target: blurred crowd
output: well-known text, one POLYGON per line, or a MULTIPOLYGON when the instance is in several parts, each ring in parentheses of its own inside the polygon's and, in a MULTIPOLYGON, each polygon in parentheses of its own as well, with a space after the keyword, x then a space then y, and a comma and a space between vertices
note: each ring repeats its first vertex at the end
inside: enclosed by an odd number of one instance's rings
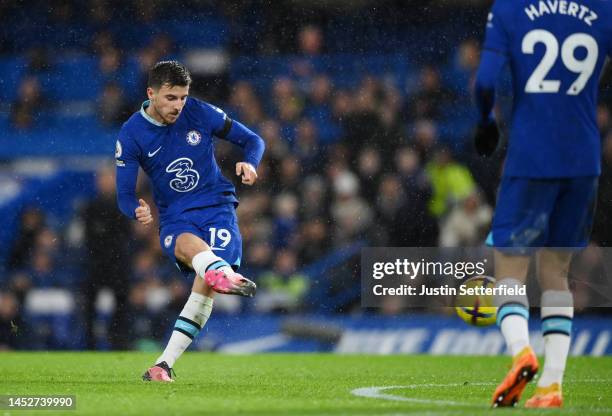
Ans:
MULTIPOLYGON (((423 64, 408 85, 398 85, 377 74, 365 74, 354 88, 339 88, 329 74, 315 70, 310 59, 326 52, 324 31, 315 24, 306 24, 297 30, 291 56, 291 73, 273 79, 266 90, 246 79, 229 82, 226 93, 210 97, 202 86, 194 85, 194 94, 211 101, 260 134, 266 140, 266 153, 258 170, 259 180, 253 189, 237 184, 240 205, 237 212, 244 243, 243 272, 256 281, 260 289, 254 302, 225 298, 218 302, 215 313, 326 312, 350 312, 359 308, 359 251, 333 264, 332 269, 315 277, 305 271, 357 241, 372 246, 434 246, 449 247, 482 245, 491 224, 496 188, 501 173, 504 149, 486 161, 475 156, 467 136, 459 143, 450 143, 440 135, 440 121, 454 105, 469 105, 472 81, 478 64, 478 42, 471 38, 460 42, 450 60, 466 81, 458 88, 446 84, 436 63, 423 64), (349 289, 357 289, 352 296, 334 296, 349 289)), ((0 296, 0 348, 19 348, 23 333, 30 333, 41 347, 68 348, 75 345, 56 338, 53 332, 29 325, 23 313, 31 289, 64 287, 76 296, 75 320, 83 327, 76 345, 87 348, 144 348, 162 341, 190 291, 190 284, 161 254, 157 227, 144 227, 121 216, 116 207, 114 189, 114 167, 104 165, 96 171, 96 196, 82 205, 70 223, 54 229, 46 222, 44 207, 27 207, 21 214, 21 223, 7 265, 0 296)), ((92 39, 90 52, 98 59, 98 69, 108 81, 94 107, 100 123, 115 129, 139 106, 144 96, 146 71, 155 61, 177 54, 175 43, 167 34, 159 35, 136 53, 143 74, 137 91, 125 91, 113 79, 125 55, 110 32, 99 30, 92 39)), ((19 85, 16 101, 10 106, 13 128, 27 130, 50 104, 36 76, 53 62, 45 49, 33 49, 28 53, 29 70, 19 85)), ((612 191, 612 104, 603 100, 597 111, 604 152, 593 246, 612 245, 612 191)), ((218 141, 217 158, 227 177, 237 182, 232 171, 241 154, 227 142, 218 141)), ((139 193, 152 202, 147 181, 139 180, 139 193)), ((589 298, 587 286, 577 300, 578 307, 588 306, 589 298)), ((398 314, 408 305, 391 305, 385 312, 398 314)), ((585 261, 597 262, 597 256, 592 254, 585 261)), ((142 7, 144 20, 151 8, 142 7)), ((107 19, 102 11, 94 19, 107 19)))

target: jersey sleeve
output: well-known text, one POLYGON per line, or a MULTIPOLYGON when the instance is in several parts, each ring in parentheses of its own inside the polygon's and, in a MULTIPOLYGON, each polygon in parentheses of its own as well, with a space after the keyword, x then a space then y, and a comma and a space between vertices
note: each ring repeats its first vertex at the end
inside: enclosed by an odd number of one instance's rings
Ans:
POLYGON ((257 168, 262 158, 265 148, 265 143, 261 137, 239 122, 231 119, 224 111, 210 104, 204 103, 202 104, 208 107, 208 118, 212 131, 215 136, 228 141, 242 148, 244 153, 243 160, 248 163, 257 168))
POLYGON ((491 118, 491 113, 494 105, 495 95, 495 88, 497 81, 506 61, 506 57, 497 53, 488 50, 484 50, 481 55, 481 59, 475 81, 474 96, 479 112, 481 121, 485 121, 491 118))
POLYGON ((496 0, 491 10, 488 15, 486 27, 485 40, 482 48, 505 55, 509 55, 510 47, 510 41, 506 23, 504 21, 507 17, 502 6, 503 2, 499 0, 496 0))
POLYGON ((116 143, 115 157, 116 163, 116 177, 117 199, 119 208, 123 214, 130 218, 135 219, 135 210, 139 205, 136 196, 136 184, 138 175, 139 163, 139 152, 137 144, 128 135, 124 134, 122 129, 116 143))

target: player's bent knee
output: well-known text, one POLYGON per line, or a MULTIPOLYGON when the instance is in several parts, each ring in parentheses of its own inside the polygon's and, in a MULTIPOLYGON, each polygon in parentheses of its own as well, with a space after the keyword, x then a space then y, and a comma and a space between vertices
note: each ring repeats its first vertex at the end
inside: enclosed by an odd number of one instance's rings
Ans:
POLYGON ((189 233, 182 233, 177 238, 174 252, 176 259, 186 264, 191 265, 191 259, 197 254, 210 248, 205 241, 193 234, 189 233))

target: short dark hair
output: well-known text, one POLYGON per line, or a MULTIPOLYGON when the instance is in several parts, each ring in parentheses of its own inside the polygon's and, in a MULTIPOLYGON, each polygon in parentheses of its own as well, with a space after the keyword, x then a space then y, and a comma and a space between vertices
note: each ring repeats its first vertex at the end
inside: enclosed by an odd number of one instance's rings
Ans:
POLYGON ((190 86, 192 79, 189 70, 182 64, 177 61, 160 61, 153 66, 149 71, 148 78, 148 87, 155 88, 157 89, 167 84, 171 87, 176 86, 190 86))

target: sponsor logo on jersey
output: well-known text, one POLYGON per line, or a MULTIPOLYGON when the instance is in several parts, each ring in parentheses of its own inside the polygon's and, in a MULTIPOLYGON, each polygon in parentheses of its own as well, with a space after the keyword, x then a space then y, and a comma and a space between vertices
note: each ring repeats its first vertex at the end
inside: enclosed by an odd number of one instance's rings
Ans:
POLYGON ((198 131, 194 130, 192 130, 188 132, 186 136, 186 140, 188 144, 194 146, 198 145, 201 141, 201 135, 198 131))
POLYGON ((166 172, 174 174, 174 178, 170 180, 169 185, 172 189, 178 192, 186 192, 190 191, 196 187, 200 178, 199 174, 196 170, 192 169, 193 165, 193 161, 191 159, 183 157, 175 160, 166 167, 166 172))

